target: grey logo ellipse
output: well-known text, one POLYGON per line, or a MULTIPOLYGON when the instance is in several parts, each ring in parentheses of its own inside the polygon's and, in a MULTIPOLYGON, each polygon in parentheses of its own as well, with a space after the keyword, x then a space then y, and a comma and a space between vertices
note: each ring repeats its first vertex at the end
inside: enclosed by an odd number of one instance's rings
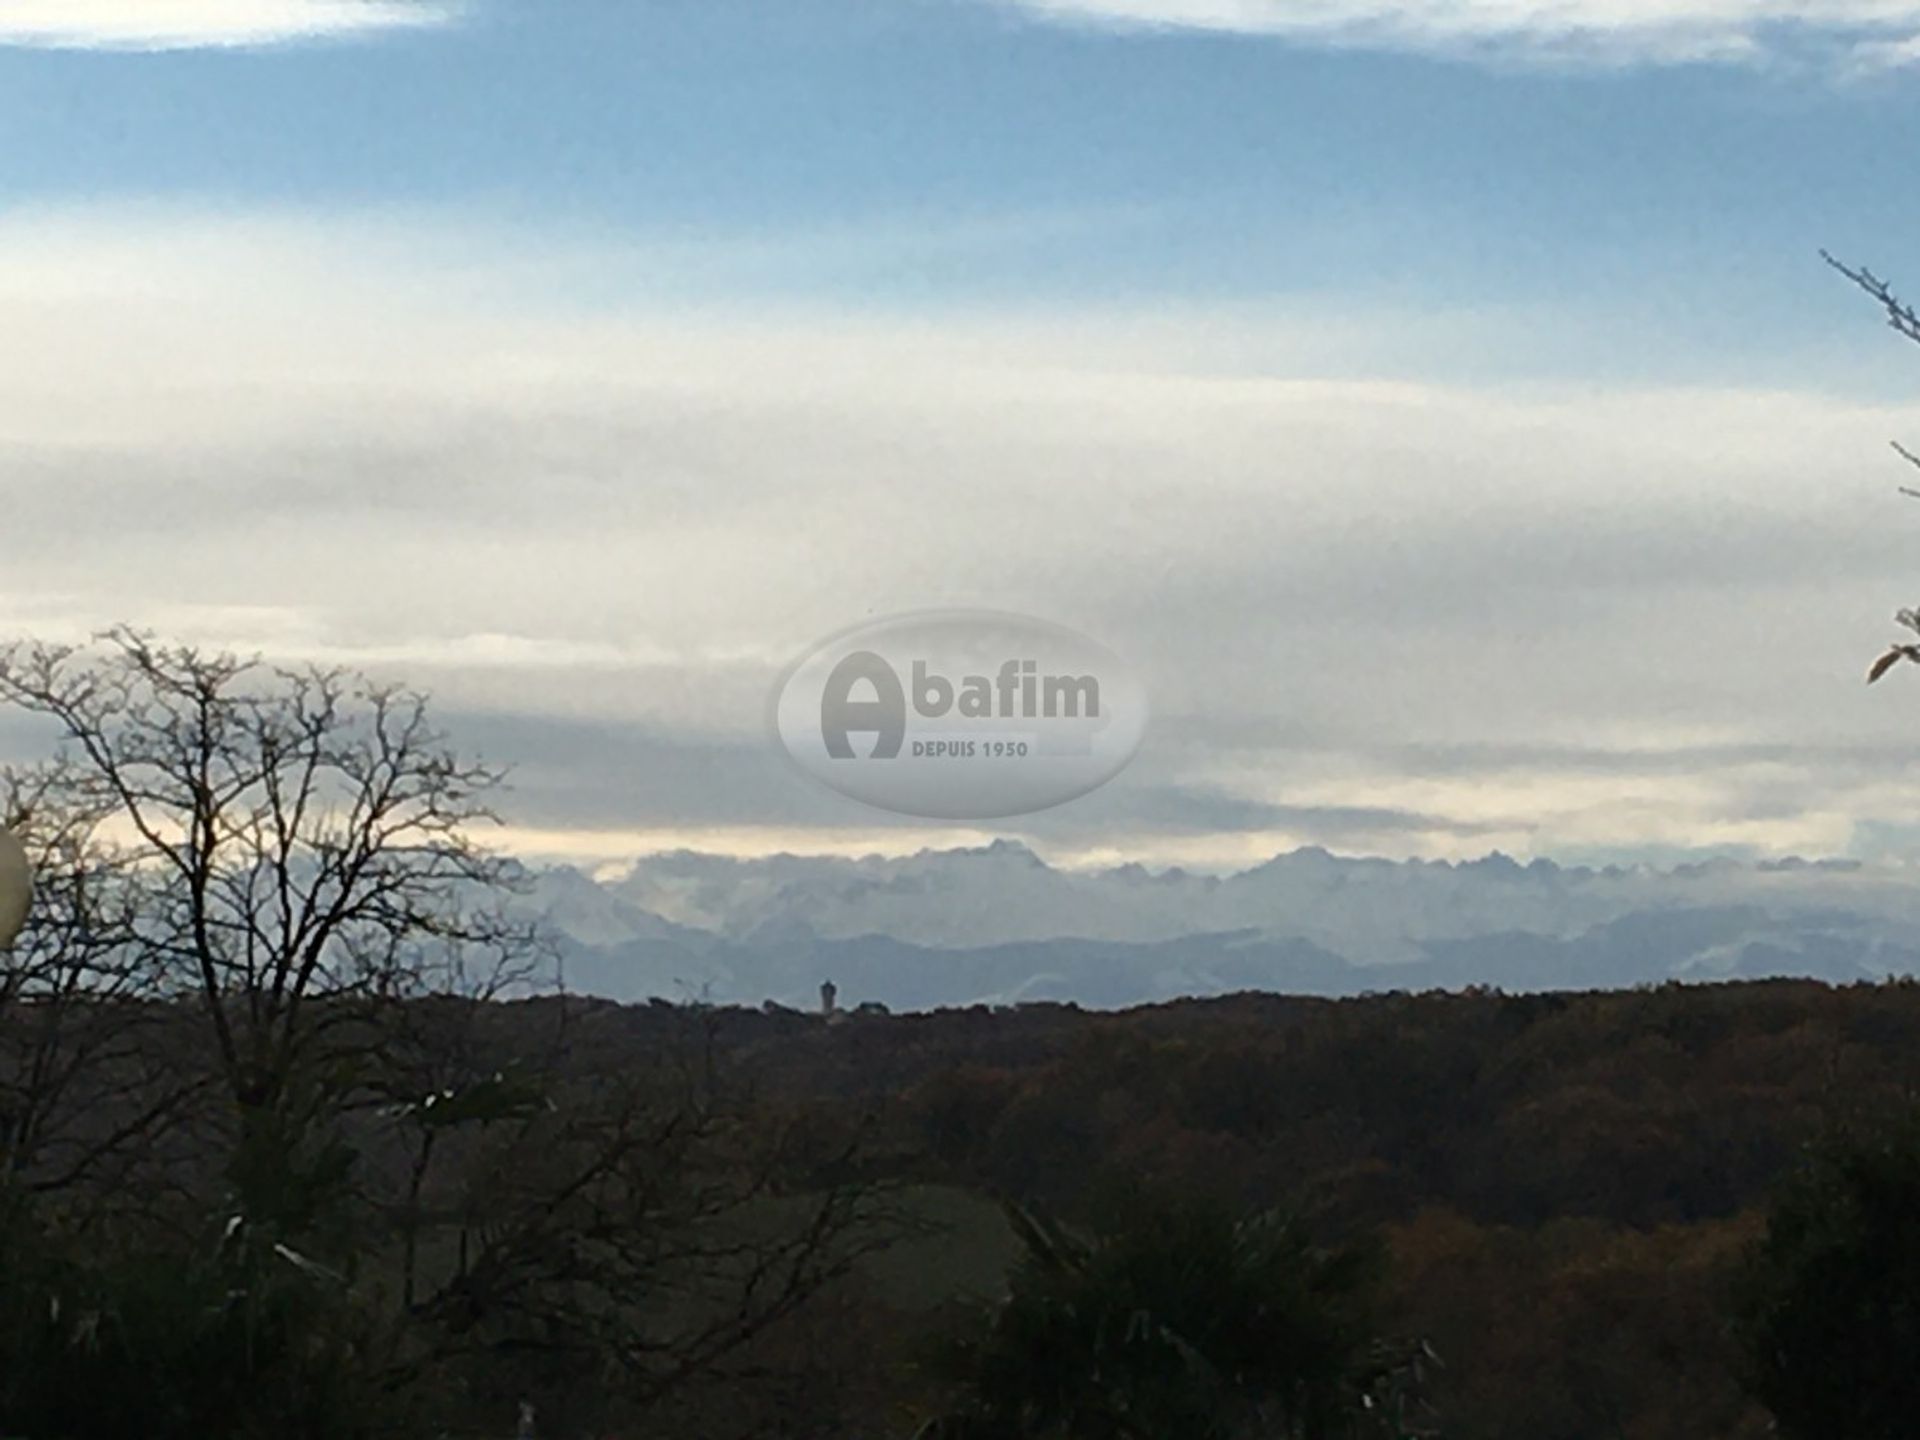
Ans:
POLYGON ((803 770, 851 799, 914 817, 956 820, 1002 818, 1046 809, 1086 794, 1119 773, 1140 747, 1149 714, 1144 690, 1134 670, 1104 645, 1062 625, 1016 614, 983 610, 913 612, 865 623, 818 645, 790 669, 775 695, 774 724, 781 746, 803 770))

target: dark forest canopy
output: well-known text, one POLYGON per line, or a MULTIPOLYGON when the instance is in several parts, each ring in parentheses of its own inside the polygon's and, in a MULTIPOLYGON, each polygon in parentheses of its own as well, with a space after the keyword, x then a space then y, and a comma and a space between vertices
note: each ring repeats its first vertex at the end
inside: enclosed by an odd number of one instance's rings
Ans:
POLYGON ((1763 1413, 1746 1397, 1726 1307, 1746 1249, 1761 1235, 1769 1191, 1829 1125, 1895 1107, 1920 1078, 1920 986, 1765 983, 1571 995, 1391 994, 1337 1002, 1253 994, 1101 1015, 1052 1005, 851 1018, 835 1026, 801 1014, 555 999, 478 1003, 488 1054, 511 1054, 565 1028, 562 1084, 593 1088, 698 1045, 749 1121, 755 1115, 826 1164, 818 1139, 859 1131, 863 1149, 836 1178, 886 1190, 893 1224, 884 1249, 836 1276, 650 1411, 696 1434, 753 1434, 775 1414, 812 1414, 808 1435, 899 1433, 902 1417, 933 1414, 944 1400, 926 1351, 964 1326, 1019 1251, 994 1197, 1012 1198, 1069 1226, 1097 1223, 1119 1185, 1143 1184, 1250 1214, 1279 1205, 1328 1243, 1377 1242, 1385 1253, 1382 1325, 1430 1344, 1444 1363, 1426 1382, 1442 1435, 1762 1435, 1763 1413))

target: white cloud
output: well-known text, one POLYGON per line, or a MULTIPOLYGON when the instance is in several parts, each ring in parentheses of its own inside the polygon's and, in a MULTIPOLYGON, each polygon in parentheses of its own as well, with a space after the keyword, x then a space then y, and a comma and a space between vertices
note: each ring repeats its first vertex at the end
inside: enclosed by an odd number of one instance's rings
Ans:
POLYGON ((180 49, 264 46, 446 23, 459 9, 451 0, 0 0, 0 45, 46 48, 88 48, 151 51, 180 49))
POLYGON ((1449 854, 1717 840, 1780 849, 1835 850, 1859 822, 1910 815, 1920 793, 1884 778, 1909 745, 1913 675, 1864 690, 1861 670, 1911 591, 1912 540, 1886 438, 1920 439, 1920 409, 1733 388, 1471 384, 1439 356, 1409 377, 1407 314, 1329 322, 1275 308, 1220 314, 968 316, 726 315, 640 305, 568 309, 526 267, 527 237, 502 242, 496 265, 478 228, 103 212, 0 218, 0 511, 7 519, 0 631, 65 638, 122 618, 195 640, 372 667, 426 685, 464 716, 492 717, 487 752, 528 765, 520 823, 553 834, 879 836, 885 829, 785 772, 765 737, 765 703, 785 658, 870 613, 982 604, 1054 618, 1111 644, 1150 676, 1158 721, 1141 761, 1113 787, 1028 827, 1057 854, 1097 846, 1244 857, 1341 833, 1351 847, 1449 854), (1173 791, 1241 806, 1173 812, 1153 797, 1173 791))
POLYGON ((1751 63, 1813 51, 1872 60, 1920 33, 1920 0, 1001 0, 1050 20, 1132 28, 1177 29, 1267 35, 1345 46, 1602 64, 1751 63))

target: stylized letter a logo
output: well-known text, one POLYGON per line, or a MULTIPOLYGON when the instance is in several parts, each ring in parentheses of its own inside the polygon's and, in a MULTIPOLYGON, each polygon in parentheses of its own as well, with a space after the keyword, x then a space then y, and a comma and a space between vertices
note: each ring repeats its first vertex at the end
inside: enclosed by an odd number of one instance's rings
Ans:
POLYGON ((878 735, 870 759, 895 759, 903 742, 905 726, 905 695, 896 674, 883 658, 870 651, 858 651, 841 660, 828 677, 821 701, 822 736, 832 759, 856 758, 848 737, 851 732, 866 732, 878 735), (863 679, 873 686, 878 699, 855 701, 850 697, 854 685, 863 679))

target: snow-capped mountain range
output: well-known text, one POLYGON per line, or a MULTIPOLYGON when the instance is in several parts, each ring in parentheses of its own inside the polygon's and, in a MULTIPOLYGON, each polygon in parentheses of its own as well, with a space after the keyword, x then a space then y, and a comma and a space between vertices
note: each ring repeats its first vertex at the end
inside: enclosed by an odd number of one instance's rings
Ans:
POLYGON ((745 859, 682 851, 643 858, 623 877, 602 882, 567 867, 533 871, 522 904, 544 919, 562 948, 572 988, 621 1000, 706 998, 716 1003, 816 1006, 820 981, 834 979, 845 1004, 874 1000, 896 1009, 1047 999, 1105 1008, 1246 989, 1332 994, 1492 985, 1512 990, 1621 987, 1664 981, 1799 974, 1841 982, 1920 972, 1920 868, 1841 861, 1707 861, 1670 868, 1526 866, 1500 855, 1462 863, 1345 858, 1306 848, 1228 876, 1127 866, 1090 872, 1056 869, 1019 844, 1004 841, 982 848, 856 859, 796 856, 745 859))

